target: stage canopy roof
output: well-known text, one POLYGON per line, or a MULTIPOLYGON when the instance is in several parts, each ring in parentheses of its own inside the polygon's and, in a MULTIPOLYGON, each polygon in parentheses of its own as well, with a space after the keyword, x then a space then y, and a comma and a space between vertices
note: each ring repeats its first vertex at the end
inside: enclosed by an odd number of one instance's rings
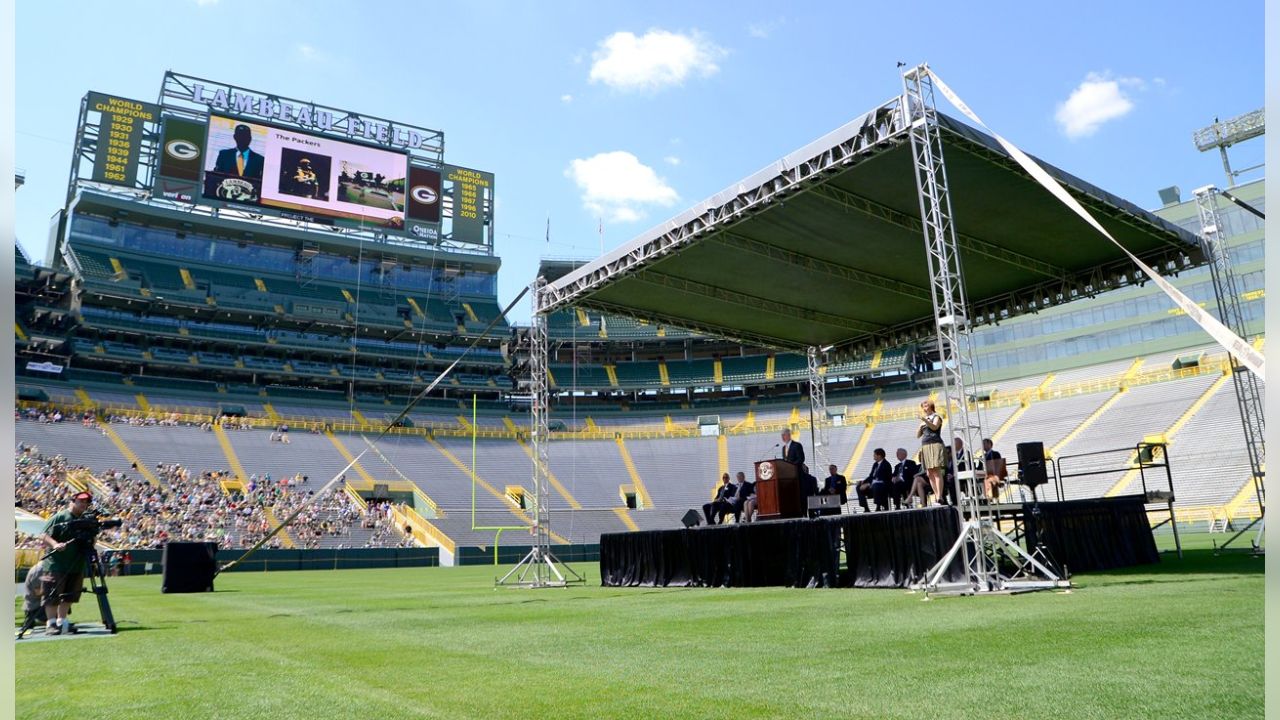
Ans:
MULTIPOLYGON (((865 352, 932 337, 935 331, 927 261, 910 142, 896 98, 606 254, 548 282, 544 312, 575 306, 628 316, 749 343, 785 349, 834 346, 836 355, 865 352)), ((954 220, 972 321, 988 323, 1145 280, 1136 265, 1026 174, 989 135, 939 113, 954 220)), ((1129 250, 1166 276, 1203 262, 1196 236, 1072 175, 1041 162, 1129 250)))

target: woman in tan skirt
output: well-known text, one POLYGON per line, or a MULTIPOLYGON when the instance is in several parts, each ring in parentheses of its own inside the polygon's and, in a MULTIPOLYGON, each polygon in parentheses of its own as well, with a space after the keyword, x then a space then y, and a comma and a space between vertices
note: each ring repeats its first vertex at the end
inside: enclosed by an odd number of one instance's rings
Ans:
POLYGON ((922 413, 917 435, 922 441, 921 452, 921 465, 926 471, 935 501, 941 502, 943 497, 943 475, 946 463, 945 444, 941 435, 942 418, 937 414, 934 402, 926 399, 920 405, 922 413))

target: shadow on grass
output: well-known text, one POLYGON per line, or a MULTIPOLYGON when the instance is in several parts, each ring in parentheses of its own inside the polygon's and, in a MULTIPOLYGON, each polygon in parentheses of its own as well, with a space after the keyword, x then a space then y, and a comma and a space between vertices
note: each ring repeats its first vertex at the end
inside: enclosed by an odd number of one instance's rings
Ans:
MULTIPOLYGON (((1262 575, 1266 567, 1263 558, 1245 554, 1227 554, 1215 556, 1212 549, 1184 550, 1182 559, 1173 553, 1163 554, 1159 563, 1081 574, 1081 578, 1087 580, 1091 578, 1115 578, 1142 575, 1173 576, 1206 575, 1262 575)), ((1154 579, 1143 582, 1159 582, 1154 579)))
POLYGON ((142 625, 132 621, 128 621, 127 627, 124 620, 117 624, 117 633, 130 633, 142 631, 158 631, 173 630, 177 627, 166 627, 142 625))

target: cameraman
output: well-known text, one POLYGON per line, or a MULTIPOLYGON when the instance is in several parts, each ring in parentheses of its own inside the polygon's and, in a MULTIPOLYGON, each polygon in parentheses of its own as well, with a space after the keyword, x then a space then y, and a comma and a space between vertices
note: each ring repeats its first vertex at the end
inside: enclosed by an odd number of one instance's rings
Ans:
POLYGON ((75 533, 70 526, 71 522, 84 516, 93 499, 89 492, 79 492, 73 496, 68 508, 52 515, 45 523, 42 540, 51 550, 43 562, 42 592, 48 625, 46 633, 54 635, 74 632, 74 627, 66 620, 72 604, 78 602, 82 591, 86 559, 74 539, 75 533))

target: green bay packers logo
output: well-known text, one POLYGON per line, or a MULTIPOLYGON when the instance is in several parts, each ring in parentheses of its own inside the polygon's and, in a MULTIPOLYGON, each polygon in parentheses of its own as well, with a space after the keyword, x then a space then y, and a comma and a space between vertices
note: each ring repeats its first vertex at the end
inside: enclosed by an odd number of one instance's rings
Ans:
POLYGON ((189 161, 198 158, 200 154, 200 148, 194 143, 188 140, 182 139, 175 139, 165 144, 165 150, 166 154, 175 159, 181 161, 189 161))
POLYGON ((411 196, 415 202, 424 205, 430 205, 435 204, 438 200, 438 194, 436 190, 429 186, 419 185, 413 187, 410 192, 411 196))

